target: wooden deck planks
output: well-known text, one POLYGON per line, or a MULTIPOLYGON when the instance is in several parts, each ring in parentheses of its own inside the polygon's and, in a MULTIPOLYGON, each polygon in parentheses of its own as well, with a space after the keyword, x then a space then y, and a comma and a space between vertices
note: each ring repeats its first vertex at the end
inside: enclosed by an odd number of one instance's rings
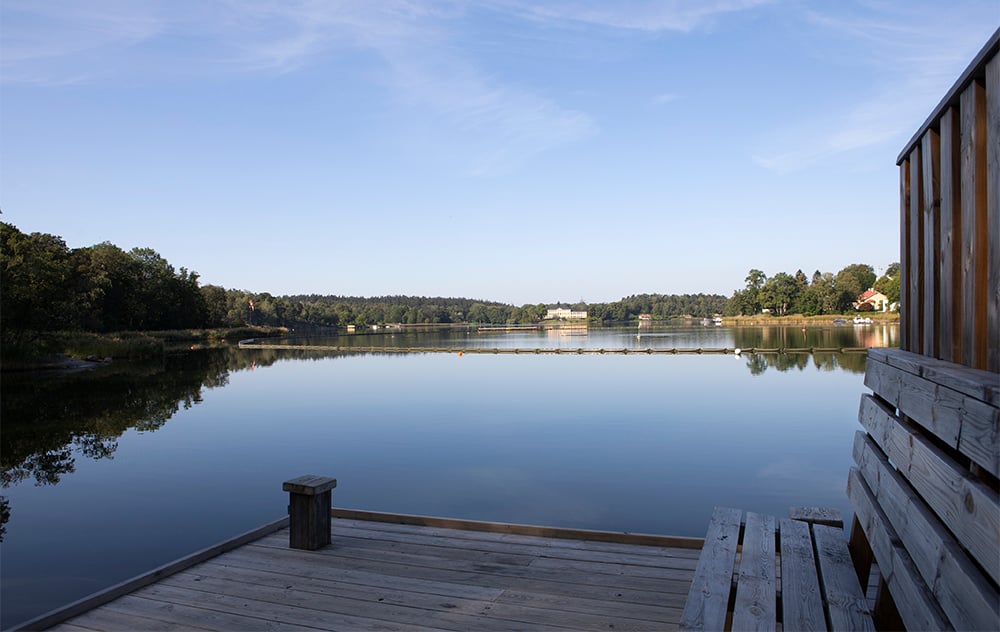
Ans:
POLYGON ((643 545, 495 532, 484 532, 334 518, 332 544, 314 552, 289 549, 287 528, 170 576, 60 624, 67 631, 95 629, 164 630, 180 629, 313 630, 667 630, 676 629, 697 561, 698 549, 643 545))
POLYGON ((780 524, 782 608, 784 628, 790 630, 805 631, 823 631, 827 629, 822 598, 816 571, 816 565, 809 526, 806 522, 790 519, 781 519, 780 524))
POLYGON ((706 535, 703 562, 699 564, 692 582, 692 589, 685 603, 680 627, 689 630, 720 630, 724 629, 729 607, 729 598, 740 533, 742 514, 741 510, 721 507, 717 507, 713 512, 706 535))

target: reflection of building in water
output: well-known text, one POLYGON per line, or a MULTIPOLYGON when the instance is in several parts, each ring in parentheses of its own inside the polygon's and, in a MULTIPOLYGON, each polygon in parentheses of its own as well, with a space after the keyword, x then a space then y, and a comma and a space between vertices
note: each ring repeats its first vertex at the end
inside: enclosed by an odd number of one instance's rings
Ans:
POLYGON ((576 322, 568 324, 561 325, 550 328, 546 328, 546 336, 551 337, 576 336, 585 336, 589 334, 589 328, 586 322, 576 322))
POLYGON ((545 317, 547 319, 585 320, 587 319, 587 311, 577 311, 567 308, 549 308, 545 317))
POLYGON ((898 326, 884 325, 879 326, 867 326, 857 332, 858 346, 868 348, 890 348, 899 346, 899 341, 895 338, 898 331, 898 326))

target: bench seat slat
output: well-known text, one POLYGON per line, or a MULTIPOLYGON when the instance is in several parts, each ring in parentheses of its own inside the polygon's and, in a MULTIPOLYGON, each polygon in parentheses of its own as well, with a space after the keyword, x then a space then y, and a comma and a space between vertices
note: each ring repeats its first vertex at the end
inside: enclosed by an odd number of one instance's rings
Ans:
POLYGON ((773 630, 776 626, 776 592, 775 559, 776 524, 773 516, 749 512, 747 516, 743 542, 733 620, 733 630, 773 630))
POLYGON ((718 506, 713 513, 685 607, 680 624, 681 630, 724 630, 728 607, 740 531, 742 511, 718 506))
POLYGON ((781 556, 782 615, 785 630, 799 630, 805 632, 827 630, 811 537, 808 524, 797 520, 782 519, 779 524, 781 556))
POLYGON ((822 581, 822 588, 830 619, 830 627, 835 630, 869 630, 874 632, 874 626, 865 596, 859 584, 844 535, 842 530, 823 525, 812 525, 813 534, 822 581))

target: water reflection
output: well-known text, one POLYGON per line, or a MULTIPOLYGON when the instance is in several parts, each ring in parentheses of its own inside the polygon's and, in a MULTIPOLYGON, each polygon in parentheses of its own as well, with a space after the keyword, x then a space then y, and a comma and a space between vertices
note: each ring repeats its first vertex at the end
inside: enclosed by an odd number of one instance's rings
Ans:
POLYGON ((316 341, 354 343, 356 351, 218 348, 173 355, 153 365, 114 364, 99 371, 51 376, 3 374, 0 490, 13 505, 3 548, 2 628, 271 520, 287 500, 277 482, 305 472, 328 473, 342 479, 335 502, 344 507, 598 529, 701 535, 714 504, 732 504, 767 513, 782 512, 792 505, 817 504, 850 512, 843 490, 855 428, 865 354, 621 355, 457 355, 462 347, 575 348, 786 347, 856 347, 863 328, 830 326, 821 331, 645 326, 602 328, 482 334, 467 330, 380 333, 316 341), (378 347, 445 347, 450 353, 388 353, 378 347))
MULTIPOLYGON (((396 347, 591 348, 626 349, 700 348, 834 348, 895 346, 899 327, 891 325, 804 327, 667 327, 646 325, 641 328, 564 327, 544 330, 480 333, 468 328, 420 331, 387 331, 376 334, 322 338, 300 338, 286 341, 290 348, 245 350, 233 347, 213 348, 168 356, 156 364, 117 363, 99 370, 62 374, 3 374, 3 396, 0 400, 3 430, 0 436, 0 486, 7 488, 32 479, 37 486, 53 485, 75 471, 77 459, 113 459, 125 431, 156 432, 181 409, 188 409, 202 401, 204 391, 227 386, 231 373, 267 367, 281 360, 315 361, 361 355, 394 355, 375 351, 342 352, 295 348, 300 345, 323 344, 371 349, 380 346, 396 347)), ((737 359, 756 377, 771 369, 783 372, 797 370, 864 372, 865 353, 810 353, 745 353, 737 359)), ((0 504, 0 542, 11 511, 5 499, 0 504)))

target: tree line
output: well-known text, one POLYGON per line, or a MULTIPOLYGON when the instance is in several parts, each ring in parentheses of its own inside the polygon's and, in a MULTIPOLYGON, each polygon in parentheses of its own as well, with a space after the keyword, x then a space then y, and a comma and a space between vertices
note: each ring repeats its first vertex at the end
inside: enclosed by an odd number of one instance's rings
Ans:
MULTIPOLYGON (((11 224, 0 222, 0 326, 6 339, 25 331, 139 331, 230 327, 248 324, 293 327, 335 327, 376 324, 535 323, 544 319, 550 305, 540 303, 516 306, 493 301, 459 298, 400 296, 352 297, 309 294, 277 296, 268 293, 201 284, 199 274, 184 267, 176 268, 150 247, 126 251, 108 242, 71 250, 60 237, 43 233, 24 233, 11 224)), ((855 263, 835 275, 814 273, 811 284, 801 271, 793 275, 779 273, 769 278, 758 270, 751 270, 745 286, 730 298, 717 294, 639 294, 608 303, 555 304, 587 311, 591 321, 618 322, 635 320, 644 313, 657 320, 683 316, 710 317, 716 314, 755 314, 766 308, 775 313, 821 314, 847 311, 857 294, 877 282, 870 266, 855 263)), ((898 300, 898 263, 896 269, 895 292, 886 291, 891 300, 898 300)))
MULTIPOLYGON (((877 277, 871 265, 858 263, 846 266, 836 274, 815 271, 810 279, 800 269, 793 275, 781 271, 768 278, 761 270, 751 269, 745 279, 745 288, 734 291, 725 308, 724 314, 732 316, 757 314, 766 311, 776 315, 797 314, 810 315, 841 314, 853 311, 859 295, 871 288, 883 293, 891 304, 898 304, 900 295, 899 263, 892 263, 881 277, 877 277)), ((865 304, 860 309, 871 309, 871 305, 865 304)))

